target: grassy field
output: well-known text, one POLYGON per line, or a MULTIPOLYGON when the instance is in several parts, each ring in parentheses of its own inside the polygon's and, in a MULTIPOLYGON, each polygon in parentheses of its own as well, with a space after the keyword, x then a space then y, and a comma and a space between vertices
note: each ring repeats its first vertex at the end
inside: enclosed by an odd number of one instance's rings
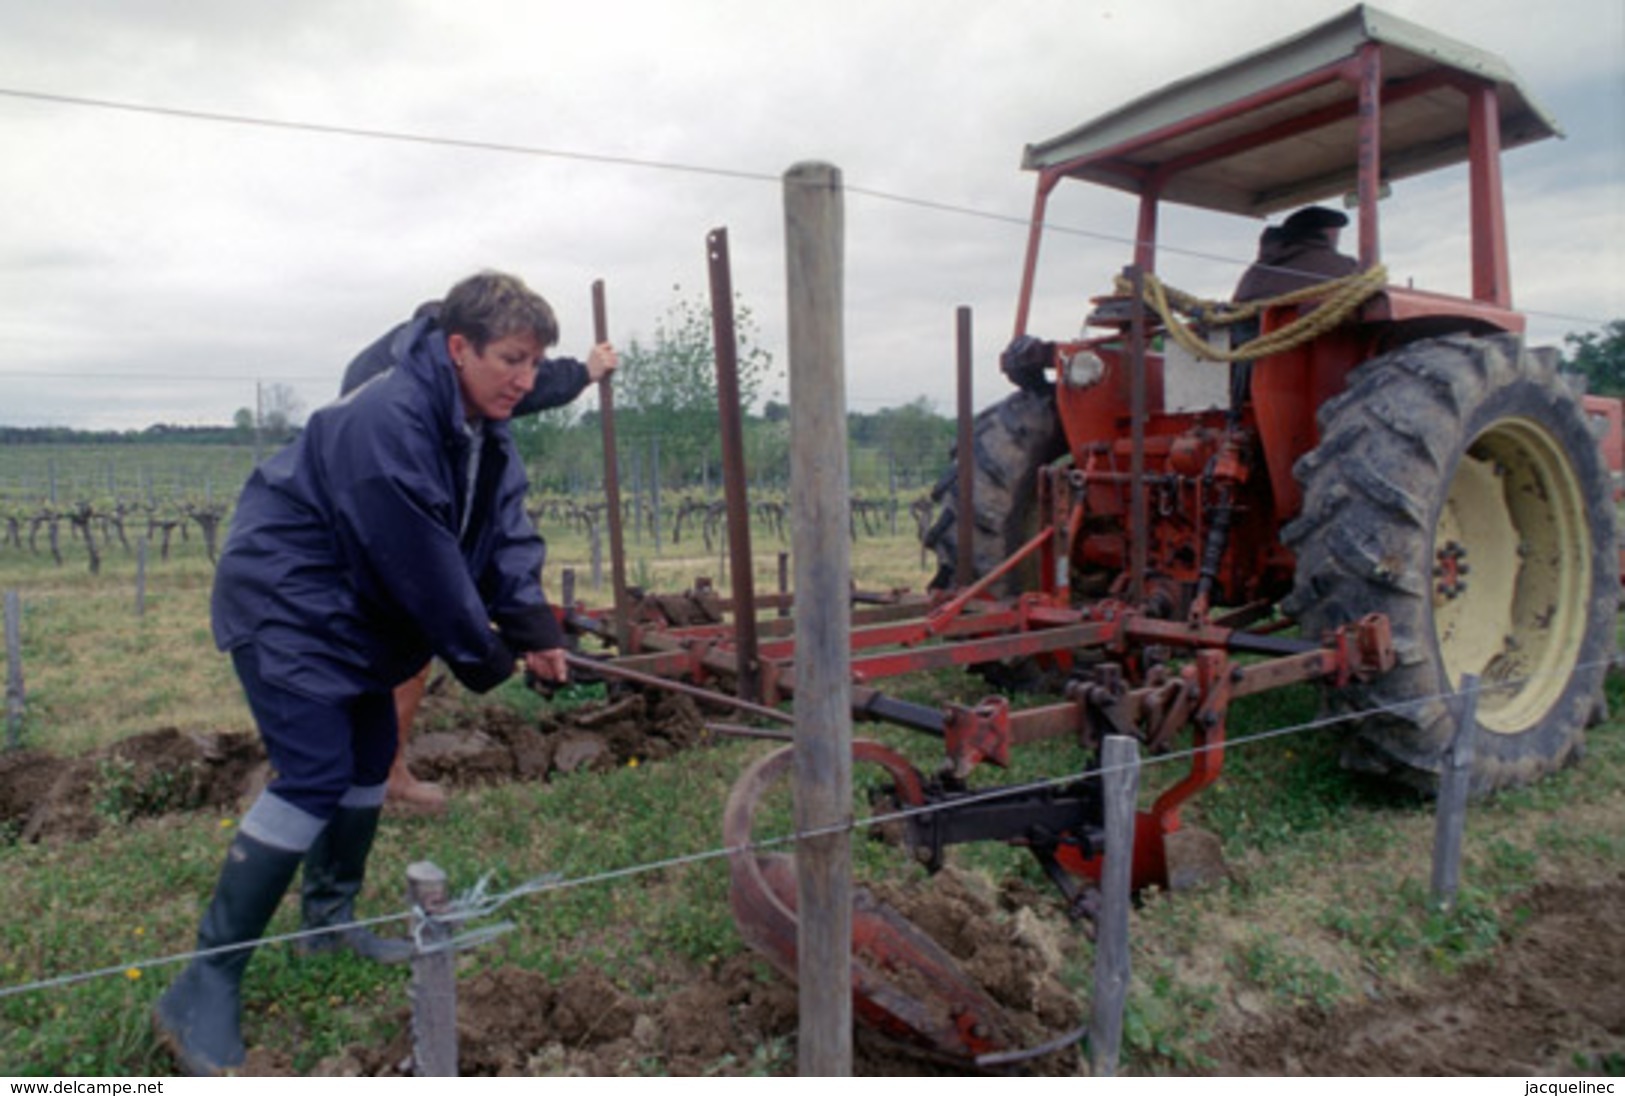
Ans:
MULTIPOLYGON (((1125 1037, 1127 1071, 1185 1073, 1211 1065, 1214 1033, 1247 1020, 1326 1009, 1432 982, 1478 959, 1492 958, 1518 930, 1517 897, 1543 881, 1618 878, 1625 872, 1625 740, 1617 720, 1592 729, 1586 762, 1543 783, 1475 806, 1468 822, 1462 899, 1452 914, 1433 912, 1425 901, 1433 819, 1429 804, 1373 789, 1337 769, 1337 727, 1231 749, 1224 778, 1186 817, 1221 836, 1232 868, 1231 882, 1205 892, 1149 901, 1133 914, 1134 972, 1125 1037)), ((120 974, 0 998, 0 1074, 152 1074, 172 1069, 148 1033, 147 1011, 175 969, 132 964, 188 949, 234 819, 195 811, 118 825, 85 842, 51 845, 0 842, 0 988, 105 967, 120 974)), ((68 754, 165 726, 206 731, 251 729, 228 664, 208 640, 209 564, 195 539, 149 569, 145 613, 135 615, 134 562, 115 550, 93 578, 74 554, 61 569, 16 549, 0 550, 0 588, 20 592, 28 702, 22 744, 68 754)), ((427 858, 443 866, 458 889, 485 877, 499 889, 550 871, 579 880, 718 848, 721 808, 733 781, 765 744, 726 741, 656 764, 535 783, 462 790, 445 820, 387 818, 361 914, 395 912, 406 863, 427 858)), ((743 948, 728 911, 726 865, 713 859, 550 893, 503 909, 516 930, 460 961, 460 978, 502 964, 558 977, 591 966, 633 995, 667 992, 673 969, 704 969, 743 948)), ((247 1038, 306 1071, 350 1043, 383 1041, 399 1025, 407 974, 342 957, 312 963, 276 946, 257 956, 247 981, 247 1038)), ((862 587, 921 586, 930 575, 907 528, 900 537, 862 537, 854 549, 854 574, 862 587)), ((724 579, 715 554, 631 544, 630 579, 662 589, 681 589, 700 573, 724 579)), ((1296 688, 1242 702, 1232 714, 1231 738, 1314 719, 1315 693, 1296 688)), ((1012 850, 982 846, 955 851, 956 865, 994 880, 1020 880, 1042 895, 1048 888, 1032 860, 1012 850)), ((563 566, 577 567, 579 597, 602 605, 609 594, 592 589, 586 540, 551 529, 550 593, 563 566)), ((1056 744, 1023 749, 1009 778, 1025 781, 1077 770, 1077 750, 1056 744)), ((966 679, 941 675, 900 685, 909 699, 980 695, 966 679)), ((1064 952, 1067 984, 1088 993, 1089 947, 1074 933, 1064 952)), ((777 586, 776 541, 758 532, 758 590, 777 586)), ((864 873, 920 874, 866 843, 859 861, 864 873)), ((496 702, 534 716, 545 702, 515 684, 494 693, 496 702)), ((928 768, 938 752, 929 744, 886 730, 880 734, 928 768)), ((456 697, 436 717, 454 724, 484 701, 456 697)), ((1179 776, 1173 767, 1151 765, 1147 793, 1179 776)), ((759 1069, 794 1070, 780 1048, 767 1050, 759 1069)), ((296 911, 287 903, 271 931, 291 931, 296 911)), ((1625 702, 1617 680, 1609 686, 1613 712, 1625 702)))

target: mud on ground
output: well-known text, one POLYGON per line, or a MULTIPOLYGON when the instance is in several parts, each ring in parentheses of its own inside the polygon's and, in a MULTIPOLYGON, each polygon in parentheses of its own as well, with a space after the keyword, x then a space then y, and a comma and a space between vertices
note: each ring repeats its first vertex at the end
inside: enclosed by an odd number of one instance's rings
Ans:
MULTIPOLYGON (((727 1075, 794 1074, 798 990, 753 954, 733 955, 701 970, 673 962, 666 993, 637 998, 618 988, 599 970, 583 969, 556 985, 538 973, 512 968, 486 969, 458 980, 458 1063, 463 1076, 636 1075, 649 1071, 674 1075, 727 1075)), ((1078 1026, 1082 1005, 1059 981, 1060 952, 1053 928, 994 892, 984 881, 948 870, 930 884, 891 888, 884 897, 903 914, 932 933, 961 966, 1004 1010, 1014 1033, 1033 1045, 1078 1026)), ((854 1040, 854 1071, 860 1075, 953 1075, 967 1072, 966 1064, 859 1029, 854 1040)), ((319 1076, 402 1076, 411 1069, 410 1015, 404 1007, 398 1014, 399 1034, 386 1046, 352 1045, 310 1071, 319 1076)), ((1024 1073, 1071 1075, 1081 1067, 1077 1050, 1069 1048, 1018 1067, 1024 1073)), ((287 1074, 287 1063, 263 1051, 251 1052, 248 1072, 287 1074)))
MULTIPOLYGON (((1335 1009, 1258 1017, 1232 1010, 1205 1045, 1204 1071, 1225 1075, 1369 1075, 1597 1073, 1625 1067, 1625 876, 1592 883, 1543 885, 1514 901, 1516 931, 1490 961, 1401 994, 1335 1009)), ((743 953, 699 970, 673 960, 661 993, 634 998, 590 968, 556 984, 531 971, 501 967, 465 974, 458 980, 460 1061, 465 1075, 787 1074, 795 1072, 796 989, 755 956, 743 953)), ((237 811, 262 788, 269 771, 255 735, 187 734, 169 729, 138 736, 79 758, 58 758, 35 750, 0 754, 0 839, 31 841, 78 841, 119 820, 185 810, 237 811)), ((1016 883, 1000 894, 983 880, 949 871, 922 885, 888 886, 876 894, 932 936, 1008 1015, 1016 1045, 1032 1046, 1082 1025, 1087 1001, 1061 982, 1062 955, 1087 946, 1051 900, 1016 883)), ((505 709, 487 708, 470 730, 420 735, 411 756, 418 775, 460 786, 543 779, 555 772, 664 759, 704 741, 703 719, 686 698, 628 698, 530 722, 505 709)), ((860 1030, 854 1069, 861 1075, 951 1075, 968 1069, 860 1030)), ((397 1075, 409 1057, 409 1022, 403 1009, 396 1039, 387 1046, 353 1046, 319 1064, 315 1073, 334 1076, 397 1075)), ((1088 1065, 1074 1047, 1011 1068, 1037 1074, 1087 1073, 1088 1065)), ((292 1064, 255 1049, 248 1072, 288 1075, 292 1064)))
POLYGON ((1421 990, 1325 1012, 1307 1011, 1273 1022, 1219 1033, 1208 1043, 1215 1075, 1545 1075, 1616 1073, 1625 1068, 1625 897, 1625 876, 1590 884, 1543 884, 1510 904, 1529 918, 1491 959, 1421 990))
MULTIPOLYGON (((86 840, 111 823, 201 809, 237 812, 248 806, 270 778, 269 765, 257 735, 251 733, 185 732, 169 728, 133 736, 78 757, 59 757, 40 750, 0 751, 0 839, 40 842, 86 840)), ((635 695, 609 702, 589 704, 530 723, 509 709, 487 705, 468 729, 415 735, 408 750, 410 768, 421 778, 439 780, 455 787, 547 779, 556 772, 591 771, 665 758, 701 742, 707 733, 700 713, 688 698, 664 696, 651 700, 635 695)))

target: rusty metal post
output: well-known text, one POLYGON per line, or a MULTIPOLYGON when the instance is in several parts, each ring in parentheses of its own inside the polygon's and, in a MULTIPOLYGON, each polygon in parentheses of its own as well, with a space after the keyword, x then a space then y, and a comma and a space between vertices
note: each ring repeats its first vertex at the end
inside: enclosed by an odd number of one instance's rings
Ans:
POLYGON ((413 909, 411 924, 414 937, 425 950, 414 953, 409 994, 412 1006, 413 1074, 420 1077, 458 1077, 458 1053, 456 1015, 455 955, 443 946, 452 934, 449 927, 435 918, 448 903, 448 887, 446 873, 433 863, 422 861, 407 866, 408 897, 413 909))
MULTIPOLYGON (((1381 261, 1378 210, 1382 184, 1381 148, 1383 75, 1381 46, 1375 42, 1369 42, 1359 48, 1357 56, 1358 131, 1357 136, 1357 189, 1360 211, 1358 230, 1359 262, 1361 269, 1368 269, 1381 261)), ((1469 92, 1469 141, 1473 130, 1471 92, 1469 92)), ((1473 184, 1477 181, 1472 164, 1473 184)))
MULTIPOLYGON (((599 381, 600 415, 604 455, 604 484, 611 556, 616 642, 620 654, 630 653, 629 628, 630 609, 628 599, 613 403, 612 375, 607 375, 599 381)), ((608 325, 604 282, 596 279, 592 284, 592 303, 595 343, 608 342, 608 325)))
POLYGON ((784 176, 792 456, 795 635, 797 682, 794 815, 797 840, 799 1034, 798 1071, 802 1076, 850 1076, 852 1068, 852 932, 850 828, 852 817, 849 489, 843 349, 843 207, 841 173, 831 164, 808 162, 795 165, 784 176))
POLYGON ((737 690, 740 697, 753 702, 761 699, 761 687, 748 494, 746 478, 736 330, 727 229, 717 227, 707 237, 724 487, 734 610, 734 622, 739 672, 737 690))
POLYGON ((957 308, 956 338, 957 357, 957 509, 955 586, 965 586, 975 580, 974 537, 974 431, 972 387, 972 313, 968 305, 957 308))
POLYGON ((1145 463, 1145 435, 1147 410, 1144 281, 1144 270, 1136 264, 1127 270, 1132 292, 1128 356, 1131 373, 1131 520, 1130 602, 1138 608, 1144 603, 1148 550, 1148 520, 1144 479, 1145 463))

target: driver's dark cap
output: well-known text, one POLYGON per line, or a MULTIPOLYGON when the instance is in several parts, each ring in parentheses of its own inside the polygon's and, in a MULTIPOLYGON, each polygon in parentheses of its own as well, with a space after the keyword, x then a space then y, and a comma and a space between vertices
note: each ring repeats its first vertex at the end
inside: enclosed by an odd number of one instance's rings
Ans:
POLYGON ((1290 215, 1282 224, 1282 233, 1289 238, 1303 238, 1317 233, 1328 228, 1342 228, 1350 222, 1348 216, 1340 211, 1320 206, 1310 206, 1299 210, 1290 215))

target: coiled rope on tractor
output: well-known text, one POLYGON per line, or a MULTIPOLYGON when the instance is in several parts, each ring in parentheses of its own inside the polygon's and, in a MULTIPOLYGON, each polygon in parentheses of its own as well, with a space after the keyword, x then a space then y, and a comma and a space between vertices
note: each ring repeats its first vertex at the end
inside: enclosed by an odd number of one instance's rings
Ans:
MULTIPOLYGON (((1379 263, 1363 271, 1309 286, 1274 297, 1240 303, 1205 300, 1166 285, 1152 273, 1143 274, 1143 297, 1146 305, 1156 312, 1175 341, 1200 359, 1228 362, 1249 360, 1285 351, 1309 341, 1335 327, 1387 284, 1387 269, 1379 263), (1258 317, 1266 308, 1320 301, 1318 306, 1284 326, 1229 349, 1215 347, 1198 335, 1192 326, 1222 327, 1258 317), (1190 324, 1179 318, 1182 314, 1193 318, 1190 324)), ((1121 296, 1132 295, 1132 283, 1121 274, 1115 278, 1115 292, 1121 296)))

